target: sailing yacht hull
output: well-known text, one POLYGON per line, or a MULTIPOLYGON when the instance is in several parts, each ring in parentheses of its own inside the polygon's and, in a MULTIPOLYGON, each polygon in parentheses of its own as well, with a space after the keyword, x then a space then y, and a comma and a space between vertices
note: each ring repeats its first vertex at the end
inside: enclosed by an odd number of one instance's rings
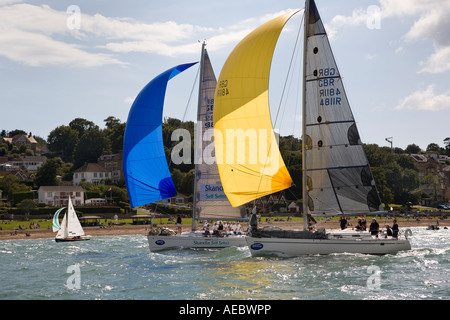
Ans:
POLYGON ((147 235, 150 251, 153 252, 176 249, 220 249, 230 247, 240 247, 247 246, 246 236, 242 235, 231 235, 222 237, 210 236, 204 236, 202 232, 185 232, 178 235, 170 235, 166 236, 156 235, 147 235))
POLYGON ((408 239, 378 239, 374 237, 366 237, 355 239, 346 238, 346 237, 335 239, 300 239, 278 238, 262 238, 246 237, 247 243, 251 252, 252 256, 270 255, 287 256, 318 255, 326 255, 336 253, 356 253, 377 255, 392 254, 400 251, 412 249, 408 239))
POLYGON ((90 237, 88 236, 83 236, 85 237, 77 238, 55 238, 55 242, 68 242, 85 241, 90 240, 90 237))

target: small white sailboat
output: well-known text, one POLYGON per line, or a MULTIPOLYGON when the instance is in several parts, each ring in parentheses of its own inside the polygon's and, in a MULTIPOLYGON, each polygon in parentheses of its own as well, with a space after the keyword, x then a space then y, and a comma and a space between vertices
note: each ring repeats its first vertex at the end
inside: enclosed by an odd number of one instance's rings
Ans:
MULTIPOLYGON (((312 233, 308 225, 308 215, 324 217, 347 215, 373 214, 383 209, 344 88, 330 45, 326 32, 314 1, 306 0, 304 18, 302 131, 303 199, 304 231, 259 228, 251 221, 253 229, 246 239, 252 255, 275 254, 285 256, 340 253, 386 254, 412 249, 407 238, 378 237, 365 233, 327 233, 323 227, 312 233)), ((285 24, 297 12, 282 15, 264 24, 252 32, 238 44, 228 58, 219 77, 214 112, 214 127, 222 136, 215 141, 217 158, 224 160, 218 166, 225 193, 234 207, 263 196, 289 188, 292 180, 281 156, 274 135, 270 114, 268 94, 270 66, 278 37, 285 24), (250 145, 260 145, 264 141, 268 146, 265 153, 259 150, 259 161, 248 161, 252 155, 251 148, 240 149, 234 155, 227 149, 234 141, 227 141, 227 130, 245 132, 250 145), (236 157, 245 155, 245 163, 236 157)))
POLYGON ((55 212, 52 222, 52 228, 53 232, 57 232, 55 239, 56 242, 82 241, 90 240, 91 236, 86 236, 84 231, 79 221, 73 206, 70 195, 68 201, 67 213, 65 215, 60 225, 59 220, 59 214, 66 208, 61 208, 55 212))
MULTIPOLYGON (((233 208, 227 199, 222 188, 216 164, 207 157, 213 157, 214 145, 210 141, 212 137, 214 96, 217 83, 204 42, 201 54, 197 124, 195 142, 195 157, 201 161, 195 161, 192 231, 177 234, 166 229, 152 228, 147 236, 150 250, 153 252, 171 249, 185 248, 206 249, 217 249, 233 246, 247 246, 244 235, 231 233, 207 234, 203 231, 197 231, 196 220, 248 220, 240 208, 233 208), (209 142, 203 138, 209 134, 209 142), (207 147, 210 152, 203 153, 207 147)), ((152 80, 140 93, 133 104, 128 117, 124 141, 124 166, 125 180, 130 201, 132 207, 136 207, 176 196, 176 191, 167 165, 162 138, 162 115, 166 85, 171 78, 195 64, 179 65, 168 70, 152 80)))

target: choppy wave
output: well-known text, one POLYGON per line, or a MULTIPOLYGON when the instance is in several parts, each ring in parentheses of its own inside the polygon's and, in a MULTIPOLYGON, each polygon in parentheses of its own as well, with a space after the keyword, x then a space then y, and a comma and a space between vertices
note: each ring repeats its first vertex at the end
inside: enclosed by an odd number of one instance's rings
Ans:
POLYGON ((338 254, 323 256, 309 256, 293 258, 252 258, 248 249, 232 247, 221 250, 177 250, 160 253, 150 253, 145 236, 96 237, 87 242, 73 243, 57 243, 50 239, 0 241, 0 272, 2 279, 0 289, 0 299, 135 299, 176 300, 193 299, 255 299, 259 300, 300 299, 360 299, 383 300, 406 299, 450 299, 450 288, 448 275, 450 255, 450 230, 429 231, 424 228, 413 228, 412 249, 395 255, 373 256, 354 254, 338 254), (77 266, 78 273, 71 270, 71 266, 77 266))

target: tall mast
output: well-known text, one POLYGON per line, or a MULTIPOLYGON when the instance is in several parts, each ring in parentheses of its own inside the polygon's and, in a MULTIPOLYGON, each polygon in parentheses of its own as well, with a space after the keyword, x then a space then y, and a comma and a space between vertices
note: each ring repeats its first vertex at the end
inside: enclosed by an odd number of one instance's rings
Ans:
POLYGON ((306 68, 307 46, 307 39, 309 32, 309 20, 310 4, 310 0, 306 0, 305 6, 304 19, 304 34, 303 57, 303 78, 302 101, 302 170, 302 187, 303 209, 303 216, 304 222, 303 224, 304 230, 308 230, 308 218, 307 214, 308 206, 307 178, 306 157, 306 92, 306 68))
POLYGON ((197 206, 196 208, 197 196, 197 178, 198 162, 196 158, 197 154, 198 145, 202 146, 202 140, 201 129, 199 132, 199 117, 201 110, 201 104, 203 76, 204 62, 205 49, 206 45, 205 40, 202 45, 200 66, 199 87, 198 101, 197 118, 197 126, 195 130, 194 140, 194 162, 195 166, 194 175, 194 184, 193 201, 192 224, 192 231, 195 231, 197 223, 196 221, 197 213, 196 215, 197 206))

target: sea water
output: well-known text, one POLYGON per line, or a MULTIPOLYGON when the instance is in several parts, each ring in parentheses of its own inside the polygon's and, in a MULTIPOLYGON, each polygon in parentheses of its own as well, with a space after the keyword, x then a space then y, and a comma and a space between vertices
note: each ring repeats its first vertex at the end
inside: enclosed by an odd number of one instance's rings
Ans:
POLYGON ((294 258, 252 257, 248 249, 232 247, 220 250, 177 250, 160 253, 150 253, 145 235, 93 237, 90 241, 57 243, 52 239, 34 239, 0 241, 0 300, 41 300, 204 300, 281 300, 304 299, 404 300, 416 299, 445 300, 450 299, 450 230, 430 231, 418 226, 412 229, 411 250, 392 255, 376 256, 357 254, 334 254, 323 256, 307 256, 294 258))

